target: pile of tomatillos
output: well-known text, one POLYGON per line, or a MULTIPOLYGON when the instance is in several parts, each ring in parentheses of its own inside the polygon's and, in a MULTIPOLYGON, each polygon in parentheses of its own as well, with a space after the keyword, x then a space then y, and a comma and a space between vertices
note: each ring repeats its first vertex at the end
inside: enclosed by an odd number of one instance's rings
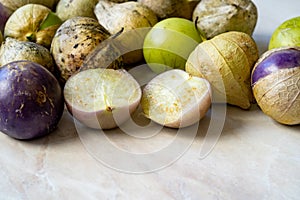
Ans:
POLYGON ((119 127, 129 120, 134 112, 140 109, 144 116, 150 120, 165 127, 180 128, 195 124, 204 117, 213 103, 225 103, 246 110, 256 103, 263 112, 279 123, 287 125, 300 125, 300 16, 296 16, 278 25, 269 42, 269 49, 260 55, 255 41, 252 37, 258 18, 257 7, 251 0, 203 0, 199 1, 183 0, 139 0, 135 1, 121 0, 0 0, 0 131, 14 138, 23 140, 36 138, 47 135, 56 129, 62 117, 65 108, 77 120, 89 128, 108 129, 119 127))

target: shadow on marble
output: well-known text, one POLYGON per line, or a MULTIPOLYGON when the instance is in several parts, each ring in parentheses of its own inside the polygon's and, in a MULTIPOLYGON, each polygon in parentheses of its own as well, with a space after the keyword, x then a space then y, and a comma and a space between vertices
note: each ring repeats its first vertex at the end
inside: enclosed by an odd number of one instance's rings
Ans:
MULTIPOLYGON (((133 114, 132 120, 138 127, 138 129, 129 131, 125 129, 119 128, 104 131, 106 138, 116 145, 128 150, 134 151, 138 151, 139 148, 146 149, 145 152, 151 151, 154 147, 165 146, 173 142, 176 137, 179 137, 182 141, 199 142, 204 142, 210 133, 208 133, 210 126, 215 126, 211 118, 211 112, 209 111, 201 121, 193 127, 189 127, 180 129, 169 128, 160 126, 156 123, 157 131, 152 133, 151 131, 147 134, 147 128, 142 129, 151 123, 149 119, 147 119, 139 110, 133 114)), ((215 135, 215 139, 227 141, 233 138, 231 137, 239 137, 248 134, 252 134, 253 127, 262 125, 267 126, 266 128, 295 131, 296 133, 300 133, 300 126, 288 126, 280 124, 271 119, 267 116, 262 114, 262 112, 255 103, 249 110, 243 110, 234 106, 227 105, 225 117, 222 128, 219 133, 212 133, 215 135)), ((69 113, 66 110, 58 127, 55 131, 47 136, 29 141, 22 141, 33 145, 64 145, 75 140, 80 140, 76 124, 77 123, 69 113)), ((89 135, 98 135, 100 130, 85 128, 89 135)))
POLYGON ((59 123, 57 128, 51 133, 47 135, 42 137, 29 140, 18 140, 11 138, 12 140, 16 140, 16 142, 25 143, 29 145, 43 145, 48 144, 46 145, 55 144, 60 144, 62 145, 73 139, 78 138, 77 131, 76 133, 76 128, 74 125, 74 121, 72 117, 67 111, 65 111, 59 123))

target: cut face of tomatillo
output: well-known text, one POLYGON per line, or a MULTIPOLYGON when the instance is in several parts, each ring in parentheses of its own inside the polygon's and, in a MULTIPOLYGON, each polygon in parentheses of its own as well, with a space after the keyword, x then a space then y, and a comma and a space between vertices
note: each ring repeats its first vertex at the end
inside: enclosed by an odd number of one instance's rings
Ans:
POLYGON ((202 78, 192 76, 182 70, 174 69, 165 72, 155 77, 146 85, 144 89, 141 103, 144 114, 150 119, 157 123, 167 127, 178 128, 189 126, 194 124, 204 117, 211 104, 211 90, 209 82, 202 78))
POLYGON ((65 102, 70 113, 79 121, 83 124, 89 127, 99 129, 109 129, 114 128, 120 125, 130 118, 130 114, 136 109, 140 102, 141 96, 141 90, 138 83, 129 73, 124 70, 119 70, 96 68, 98 69, 89 69, 78 73, 69 78, 65 85, 64 92, 65 102))

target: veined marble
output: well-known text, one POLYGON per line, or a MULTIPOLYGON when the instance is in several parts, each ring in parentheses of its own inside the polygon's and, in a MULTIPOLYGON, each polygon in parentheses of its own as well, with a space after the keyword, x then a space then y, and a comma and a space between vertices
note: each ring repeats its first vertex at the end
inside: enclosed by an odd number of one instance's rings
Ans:
MULTIPOLYGON (((291 127, 280 125, 264 115, 256 106, 249 111, 244 111, 234 107, 228 107, 224 129, 213 150, 204 158, 200 158, 200 150, 205 138, 204 134, 198 133, 192 144, 185 153, 173 163, 159 170, 147 173, 135 174, 117 171, 96 160, 82 143, 77 134, 72 119, 66 112, 57 131, 46 137, 31 141, 20 141, 10 138, 4 134, 0 134, 0 164, 1 170, 0 199, 116 199, 234 199, 297 199, 300 195, 300 126, 291 127)), ((152 138, 148 138, 150 144, 144 148, 137 141, 133 141, 129 136, 117 131, 109 133, 111 141, 120 148, 136 152, 139 147, 141 152, 158 149, 162 146, 164 142, 151 143, 152 138)), ((167 143, 175 138, 174 129, 169 129, 158 134, 154 140, 162 139, 167 143)), ((204 118, 198 127, 206 129, 209 122, 209 118, 204 118)), ((181 137, 181 140, 189 140, 190 138, 181 137)))

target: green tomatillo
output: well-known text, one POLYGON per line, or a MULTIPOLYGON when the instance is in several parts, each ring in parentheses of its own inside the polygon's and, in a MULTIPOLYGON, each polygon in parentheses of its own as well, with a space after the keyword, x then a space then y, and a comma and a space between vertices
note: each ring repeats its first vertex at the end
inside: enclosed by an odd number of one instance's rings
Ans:
POLYGON ((299 16, 287 20, 277 27, 273 33, 269 43, 269 49, 272 49, 282 47, 295 46, 299 46, 300 48, 300 16, 299 16))
POLYGON ((143 52, 145 60, 151 69, 156 73, 160 73, 166 71, 170 69, 184 69, 186 61, 189 55, 202 40, 201 36, 199 32, 192 21, 186 19, 173 17, 173 18, 164 19, 153 26, 153 27, 148 33, 145 38, 143 48, 143 52))

